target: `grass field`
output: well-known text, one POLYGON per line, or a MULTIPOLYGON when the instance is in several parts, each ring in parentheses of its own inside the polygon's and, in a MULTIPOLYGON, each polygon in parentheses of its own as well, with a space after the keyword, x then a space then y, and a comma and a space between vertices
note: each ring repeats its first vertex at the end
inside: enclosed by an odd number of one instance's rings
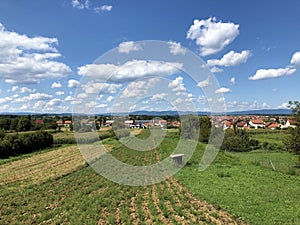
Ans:
MULTIPOLYGON (((75 167, 76 163, 65 166, 70 169, 62 171, 60 167, 55 167, 53 163, 60 164, 65 163, 65 159, 61 155, 73 155, 73 158, 80 158, 79 152, 74 146, 23 159, 2 165, 2 172, 8 176, 0 176, 1 199, 0 224, 7 224, 130 224, 244 224, 242 221, 222 210, 216 208, 207 202, 194 197, 192 193, 175 179, 171 178, 164 182, 155 185, 143 187, 133 187, 121 185, 111 182, 97 174, 89 167, 81 165, 83 161, 79 159, 79 165, 75 167), (21 167, 15 174, 20 175, 19 179, 9 179, 13 173, 11 172, 19 166, 25 168, 24 172, 21 167)), ((120 158, 126 161, 138 160, 142 164, 160 160, 161 155, 158 151, 142 152, 133 155, 118 150, 120 158)), ((105 144, 115 143, 114 139, 110 139, 105 144)))
POLYGON ((285 130, 273 130, 259 129, 257 130, 251 130, 247 132, 250 134, 251 139, 257 140, 261 143, 269 143, 267 144, 276 146, 277 149, 275 150, 280 150, 284 149, 284 145, 283 142, 287 135, 287 131, 285 130))
MULTIPOLYGON (((164 224, 242 224, 246 223, 251 224, 300 224, 300 177, 276 171, 253 162, 254 157, 269 157, 269 152, 242 153, 234 154, 226 152, 220 152, 217 158, 211 166, 203 172, 198 172, 199 162, 206 145, 199 143, 196 151, 186 167, 179 171, 175 176, 161 183, 144 187, 133 187, 116 184, 100 176, 84 163, 79 152, 75 146, 69 146, 9 162, 0 166, 0 224, 164 224)), ((150 165, 168 156, 179 141, 173 132, 155 150, 143 152, 130 150, 123 146, 115 139, 107 139, 103 143, 113 149, 111 153, 116 157, 126 163, 136 165, 150 165)), ((282 158, 285 164, 289 164, 289 160, 294 158, 291 154, 278 152, 271 157, 282 158)), ((140 135, 146 137, 148 131, 143 131, 140 135)))

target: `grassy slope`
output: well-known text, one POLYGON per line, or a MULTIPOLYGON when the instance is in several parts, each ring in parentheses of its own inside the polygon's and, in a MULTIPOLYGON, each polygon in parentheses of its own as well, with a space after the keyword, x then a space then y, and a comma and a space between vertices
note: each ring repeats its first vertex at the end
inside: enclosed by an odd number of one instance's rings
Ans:
MULTIPOLYGON (((199 144, 197 150, 190 161, 189 165, 183 168, 175 177, 183 186, 179 185, 176 180, 171 180, 152 186, 138 188, 118 185, 105 179, 97 174, 89 167, 82 167, 74 172, 44 180, 39 180, 39 184, 29 183, 21 187, 17 181, 4 185, 0 185, 0 195, 1 199, 0 212, 0 224, 25 224, 36 223, 53 224, 57 223, 74 224, 109 224, 123 223, 128 224, 164 224, 173 223, 182 224, 188 221, 198 224, 202 222, 211 223, 221 216, 216 210, 191 196, 188 190, 183 189, 185 185, 195 195, 242 218, 250 224, 300 224, 300 177, 288 175, 255 165, 248 160, 248 156, 241 154, 220 153, 214 163, 204 172, 198 172, 198 164, 205 148, 205 144, 199 144)), ((112 154, 128 163, 140 165, 152 164, 157 155, 148 152, 127 151, 112 139, 106 141, 105 144, 114 144, 119 148, 112 154)), ((161 158, 167 157, 179 141, 173 136, 165 139, 158 149, 161 158)), ((277 153, 279 158, 281 153, 277 153)))
MULTIPOLYGON (((182 184, 186 186, 195 194, 239 217, 251 224, 259 224, 263 225, 268 224, 300 224, 300 176, 292 176, 259 166, 245 160, 250 153, 244 153, 234 154, 223 152, 220 153, 215 161, 208 169, 203 172, 198 171, 197 159, 201 159, 201 149, 194 156, 192 165, 184 168, 175 176, 182 184)), ((289 159, 291 155, 286 153, 276 153, 278 158, 281 155, 289 159)), ((265 153, 265 155, 273 153, 265 153)))
MULTIPOLYGON (((40 176, 36 179, 32 176, 30 168, 26 171, 18 171, 30 179, 21 186, 19 180, 10 180, 4 183, 0 181, 0 224, 114 224, 185 224, 189 223, 196 224, 235 224, 233 221, 244 224, 225 212, 217 210, 211 205, 194 197, 187 189, 179 184, 175 179, 171 178, 164 182, 155 185, 144 187, 132 187, 120 185, 109 181, 96 173, 89 167, 82 166, 77 170, 70 173, 66 172, 53 177, 40 176)), ((114 154, 126 162, 134 164, 137 159, 140 165, 152 163, 162 156, 155 151, 145 152, 133 152, 118 148, 114 154)), ((56 163, 63 162, 64 158, 56 156, 58 151, 54 151, 13 162, 12 164, 18 163, 21 165, 29 160, 30 167, 35 169, 36 174, 43 174, 49 170, 41 161, 45 162, 49 158, 56 157, 56 163), (39 157, 45 157, 42 161, 39 157)), ((114 143, 120 147, 114 139, 106 141, 106 144, 114 143)), ((73 151, 66 149, 60 153, 70 154, 73 151)), ((12 165, 2 165, 3 169, 8 168, 12 165)), ((168 144, 168 140, 174 140, 167 138, 165 144, 168 144)), ((5 174, 12 174, 9 170, 5 174)))

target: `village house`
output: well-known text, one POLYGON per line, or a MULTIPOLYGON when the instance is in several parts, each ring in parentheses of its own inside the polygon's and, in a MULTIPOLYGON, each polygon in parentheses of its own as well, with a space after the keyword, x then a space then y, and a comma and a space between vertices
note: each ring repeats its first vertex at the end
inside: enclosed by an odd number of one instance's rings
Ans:
POLYGON ((293 125, 294 122, 293 121, 288 119, 285 123, 286 124, 284 124, 280 126, 282 129, 291 128, 289 127, 294 128, 297 126, 293 125))
POLYGON ((269 129, 273 129, 272 130, 280 128, 281 125, 278 123, 268 122, 270 123, 266 123, 265 127, 269 129))
POLYGON ((265 128, 265 124, 263 120, 259 118, 260 119, 254 119, 250 120, 249 124, 251 128, 252 127, 256 129, 261 128, 265 128))

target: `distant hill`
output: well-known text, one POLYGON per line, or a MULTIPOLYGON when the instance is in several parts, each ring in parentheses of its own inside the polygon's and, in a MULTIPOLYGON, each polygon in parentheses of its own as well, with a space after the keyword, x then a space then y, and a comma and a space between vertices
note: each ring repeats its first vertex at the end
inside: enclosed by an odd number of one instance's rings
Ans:
MULTIPOLYGON (((216 115, 220 114, 224 115, 288 115, 292 113, 292 111, 288 109, 264 109, 260 110, 255 110, 237 111, 222 113, 213 113, 216 115)), ((169 115, 170 116, 175 116, 192 114, 205 115, 211 115, 211 113, 209 112, 201 112, 201 111, 194 113, 196 112, 188 111, 182 111, 178 112, 169 110, 171 111, 137 111, 129 113, 131 115, 139 115, 158 116, 156 117, 169 115)), ((72 116, 72 113, 46 113, 26 112, 0 112, 0 115, 20 115, 18 116, 27 115, 47 115, 52 116, 50 115, 65 116, 72 116)), ((128 113, 113 113, 113 115, 116 115, 120 116, 124 115, 128 115, 128 113)), ((98 113, 95 115, 112 115, 111 113, 98 113)))
POLYGON ((260 110, 256 110, 240 111, 229 112, 226 114, 231 115, 288 115, 292 113, 292 111, 288 109, 264 109, 260 110))

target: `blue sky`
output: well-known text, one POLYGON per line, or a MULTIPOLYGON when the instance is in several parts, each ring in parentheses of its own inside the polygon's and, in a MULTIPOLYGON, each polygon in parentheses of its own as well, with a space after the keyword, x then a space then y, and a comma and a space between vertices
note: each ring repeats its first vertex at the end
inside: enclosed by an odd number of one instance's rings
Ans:
MULTIPOLYGON (((72 112, 73 108, 92 108, 98 112, 112 111, 115 106, 126 104, 131 110, 161 110, 174 109, 174 105, 184 103, 183 108, 188 110, 192 101, 197 110, 210 110, 209 97, 201 90, 209 85, 204 76, 198 78, 194 86, 186 74, 168 67, 159 61, 148 63, 142 60, 136 61, 133 53, 142 49, 139 40, 157 40, 164 41, 178 53, 184 55, 181 51, 185 48, 202 58, 214 75, 220 87, 214 92, 224 97, 227 111, 273 108, 286 108, 288 100, 299 100, 300 66, 300 2, 295 0, 279 1, 240 1, 236 0, 220 1, 209 0, 205 1, 186 1, 156 0, 152 1, 130 0, 117 1, 105 0, 69 0, 61 1, 45 0, 39 3, 32 1, 1 0, 0 8, 0 112, 24 111, 29 112, 72 112), (136 73, 129 69, 130 73, 121 73, 114 79, 104 81, 89 75, 91 71, 99 74, 103 74, 103 67, 92 67, 94 60, 111 49, 119 49, 118 53, 126 55, 128 61, 123 61, 123 68, 116 60, 106 61, 111 66, 115 61, 114 68, 122 69, 129 64, 141 67, 144 73, 136 73), (163 80, 154 79, 155 74, 163 74, 163 80), (93 99, 87 98, 86 94, 92 93, 98 95, 93 99), (126 97, 136 99, 132 103, 126 97), (84 80, 86 76, 95 80, 84 80), (152 70, 155 66, 161 70, 152 70), (136 87, 143 86, 143 91, 136 87)), ((175 61, 170 60, 169 65, 174 65, 175 61)))

